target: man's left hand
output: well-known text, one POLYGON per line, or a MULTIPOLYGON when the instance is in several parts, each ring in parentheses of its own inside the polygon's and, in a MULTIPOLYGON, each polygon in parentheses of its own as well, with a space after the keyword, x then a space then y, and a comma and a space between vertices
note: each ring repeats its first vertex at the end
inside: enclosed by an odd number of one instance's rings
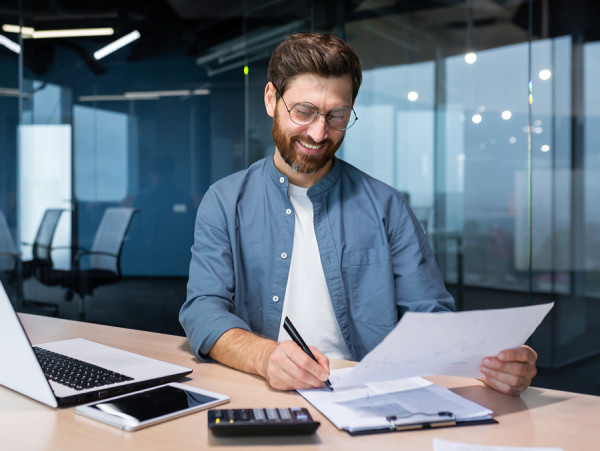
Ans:
POLYGON ((487 385, 503 393, 516 396, 526 389, 530 384, 537 371, 535 364, 538 356, 536 352, 528 346, 524 346, 517 348, 500 351, 496 357, 487 357, 483 359, 480 369, 485 376, 484 381, 487 385))

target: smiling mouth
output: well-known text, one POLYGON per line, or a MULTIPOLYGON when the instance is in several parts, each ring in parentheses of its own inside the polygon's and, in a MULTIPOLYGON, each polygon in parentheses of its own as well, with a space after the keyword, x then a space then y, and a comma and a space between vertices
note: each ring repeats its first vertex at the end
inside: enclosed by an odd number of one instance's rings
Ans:
POLYGON ((301 140, 297 140, 297 141, 301 146, 310 151, 316 151, 320 150, 323 146, 323 142, 322 144, 313 144, 305 143, 307 142, 301 140))

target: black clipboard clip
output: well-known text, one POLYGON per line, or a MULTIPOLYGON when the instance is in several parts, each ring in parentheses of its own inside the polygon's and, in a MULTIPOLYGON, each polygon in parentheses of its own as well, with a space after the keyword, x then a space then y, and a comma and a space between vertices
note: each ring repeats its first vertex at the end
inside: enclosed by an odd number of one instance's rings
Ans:
POLYGON ((456 416, 451 412, 441 411, 436 413, 426 413, 420 412, 412 413, 407 415, 399 416, 394 415, 386 417, 386 419, 390 424, 391 428, 396 431, 400 431, 422 429, 427 429, 441 427, 456 426, 456 416), (436 417, 429 420, 410 423, 404 422, 408 418, 417 416, 436 417))

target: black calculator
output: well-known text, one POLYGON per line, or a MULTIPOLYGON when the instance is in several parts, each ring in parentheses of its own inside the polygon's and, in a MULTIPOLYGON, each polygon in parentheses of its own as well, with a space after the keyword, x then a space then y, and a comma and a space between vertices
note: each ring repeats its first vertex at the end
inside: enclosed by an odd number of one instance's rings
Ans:
POLYGON ((214 409, 208 411, 208 427, 215 436, 255 436, 278 435, 304 435, 314 433, 321 423, 314 421, 307 409, 299 407, 291 407, 289 408, 260 408, 238 409, 214 409))

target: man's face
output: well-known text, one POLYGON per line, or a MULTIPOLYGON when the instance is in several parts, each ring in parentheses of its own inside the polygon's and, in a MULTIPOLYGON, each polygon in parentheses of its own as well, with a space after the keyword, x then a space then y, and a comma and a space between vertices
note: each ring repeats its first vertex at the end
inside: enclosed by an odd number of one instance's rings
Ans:
MULTIPOLYGON (((313 174, 327 165, 331 160, 343 141, 346 132, 333 129, 327 123, 324 115, 318 115, 314 122, 306 125, 299 125, 292 122, 283 101, 278 99, 274 113, 273 138, 277 149, 284 161, 296 172, 306 174, 313 174)), ((352 106, 351 81, 350 76, 326 78, 310 74, 303 74, 293 78, 282 97, 289 108, 300 102, 309 102, 315 105, 321 113, 328 113, 339 106, 352 106)))

